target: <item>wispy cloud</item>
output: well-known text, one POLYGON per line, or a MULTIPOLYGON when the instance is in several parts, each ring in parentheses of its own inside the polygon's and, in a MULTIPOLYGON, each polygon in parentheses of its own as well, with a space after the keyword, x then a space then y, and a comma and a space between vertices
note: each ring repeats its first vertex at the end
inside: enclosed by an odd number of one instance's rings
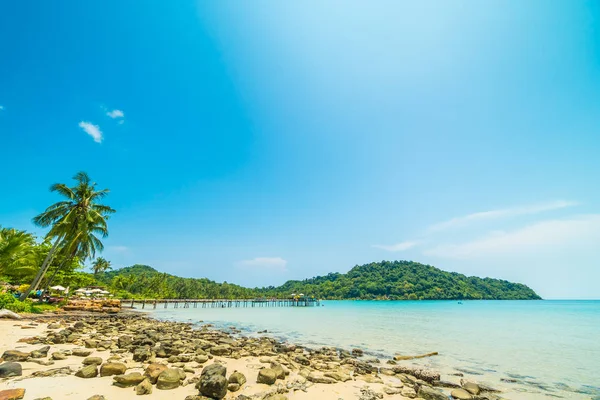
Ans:
POLYGON ((115 119, 118 118, 124 118, 124 113, 122 110, 114 109, 116 110, 109 111, 105 114, 111 118, 115 119))
POLYGON ((125 253, 129 251, 129 249, 127 246, 123 246, 118 245, 114 246, 108 246, 107 250, 109 250, 116 253, 125 253))
POLYGON ((406 242, 401 242, 396 244, 388 245, 372 245, 372 247, 385 250, 387 251, 394 252, 404 251, 414 247, 419 243, 415 241, 404 241, 406 242))
POLYGON ((258 257, 256 258, 247 260, 243 260, 236 263, 237 267, 256 269, 262 269, 276 271, 286 271, 286 268, 288 261, 280 257, 258 257))
POLYGON ((503 209, 500 209, 475 213, 464 216, 458 217, 430 226, 427 230, 428 233, 438 232, 449 229, 461 227, 473 222, 488 220, 505 218, 533 214, 570 207, 578 205, 578 202, 560 200, 551 202, 503 209))
POLYGON ((85 132, 93 138, 95 142, 100 143, 101 143, 103 139, 103 135, 99 127, 99 126, 92 124, 91 122, 81 121, 79 125, 85 132))
POLYGON ((447 258, 462 259, 468 259, 536 251, 542 251, 558 248, 564 246, 596 246, 600 238, 600 214, 589 214, 564 219, 543 221, 509 232, 498 231, 490 232, 483 237, 472 241, 458 244, 448 244, 440 245, 425 251, 424 255, 447 258))

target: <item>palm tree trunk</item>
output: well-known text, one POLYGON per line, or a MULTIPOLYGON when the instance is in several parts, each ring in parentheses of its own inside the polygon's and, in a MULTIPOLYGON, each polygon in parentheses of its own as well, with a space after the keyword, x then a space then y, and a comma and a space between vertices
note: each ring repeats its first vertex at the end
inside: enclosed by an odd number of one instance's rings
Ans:
POLYGON ((25 300, 33 290, 37 290, 38 287, 42 279, 46 272, 49 267, 55 252, 61 240, 60 236, 56 240, 53 246, 45 258, 42 265, 38 271, 32 283, 29 287, 20 297, 21 301, 25 300))

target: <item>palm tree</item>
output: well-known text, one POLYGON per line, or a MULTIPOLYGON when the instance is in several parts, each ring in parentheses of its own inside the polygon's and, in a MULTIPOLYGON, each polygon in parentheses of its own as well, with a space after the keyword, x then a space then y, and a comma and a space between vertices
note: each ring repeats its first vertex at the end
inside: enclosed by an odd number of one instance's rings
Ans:
POLYGON ((0 227, 0 275, 16 275, 29 273, 34 269, 35 261, 35 240, 34 236, 24 231, 10 228, 4 228, 0 227))
POLYGON ((107 271, 107 270, 112 269, 110 261, 107 260, 102 257, 97 258, 92 265, 94 276, 96 276, 107 271))
POLYGON ((96 183, 92 182, 86 172, 79 172, 72 178, 78 183, 71 188, 62 183, 52 185, 50 190, 61 195, 67 199, 49 206, 44 212, 33 218, 33 222, 40 227, 51 227, 45 238, 54 241, 53 245, 44 260, 29 289, 22 294, 21 299, 25 299, 32 290, 36 290, 48 269, 55 254, 59 249, 72 257, 77 256, 83 261, 88 258, 94 258, 97 251, 103 251, 103 244, 96 235, 100 235, 103 239, 108 235, 107 224, 109 217, 115 210, 98 202, 109 193, 109 189, 96 190, 96 183))

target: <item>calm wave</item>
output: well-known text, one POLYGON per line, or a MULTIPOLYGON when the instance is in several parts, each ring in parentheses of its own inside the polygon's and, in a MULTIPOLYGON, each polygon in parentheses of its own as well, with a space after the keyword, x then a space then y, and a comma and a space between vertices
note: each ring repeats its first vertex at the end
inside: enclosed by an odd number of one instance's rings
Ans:
POLYGON ((156 318, 184 321, 211 323, 220 328, 235 326, 250 335, 267 329, 270 335, 293 342, 314 346, 328 345, 346 348, 357 347, 379 357, 389 357, 397 353, 409 355, 438 351, 440 356, 423 359, 416 363, 441 371, 445 380, 458 381, 459 377, 451 374, 462 373, 464 377, 501 389, 508 399, 563 398, 600 399, 600 385, 598 381, 600 366, 600 301, 463 301, 461 305, 453 301, 323 301, 323 307, 303 308, 220 308, 158 309, 151 312, 156 318))

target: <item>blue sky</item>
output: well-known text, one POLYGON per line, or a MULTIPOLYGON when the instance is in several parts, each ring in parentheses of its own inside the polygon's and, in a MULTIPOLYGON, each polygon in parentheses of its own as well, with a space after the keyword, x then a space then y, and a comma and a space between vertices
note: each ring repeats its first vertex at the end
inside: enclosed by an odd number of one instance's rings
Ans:
POLYGON ((106 202, 116 208, 104 254, 117 267, 141 263, 175 274, 251 285, 269 285, 335 271, 345 272, 354 265, 386 259, 409 259, 468 274, 526 282, 546 298, 600 298, 600 3, 591 1, 363 1, 231 2, 158 2, 5 2, 0 5, 0 133, 3 169, 0 197, 0 224, 44 234, 29 221, 57 198, 46 189, 54 182, 67 182, 76 171, 86 170, 99 185, 112 191, 106 202))

